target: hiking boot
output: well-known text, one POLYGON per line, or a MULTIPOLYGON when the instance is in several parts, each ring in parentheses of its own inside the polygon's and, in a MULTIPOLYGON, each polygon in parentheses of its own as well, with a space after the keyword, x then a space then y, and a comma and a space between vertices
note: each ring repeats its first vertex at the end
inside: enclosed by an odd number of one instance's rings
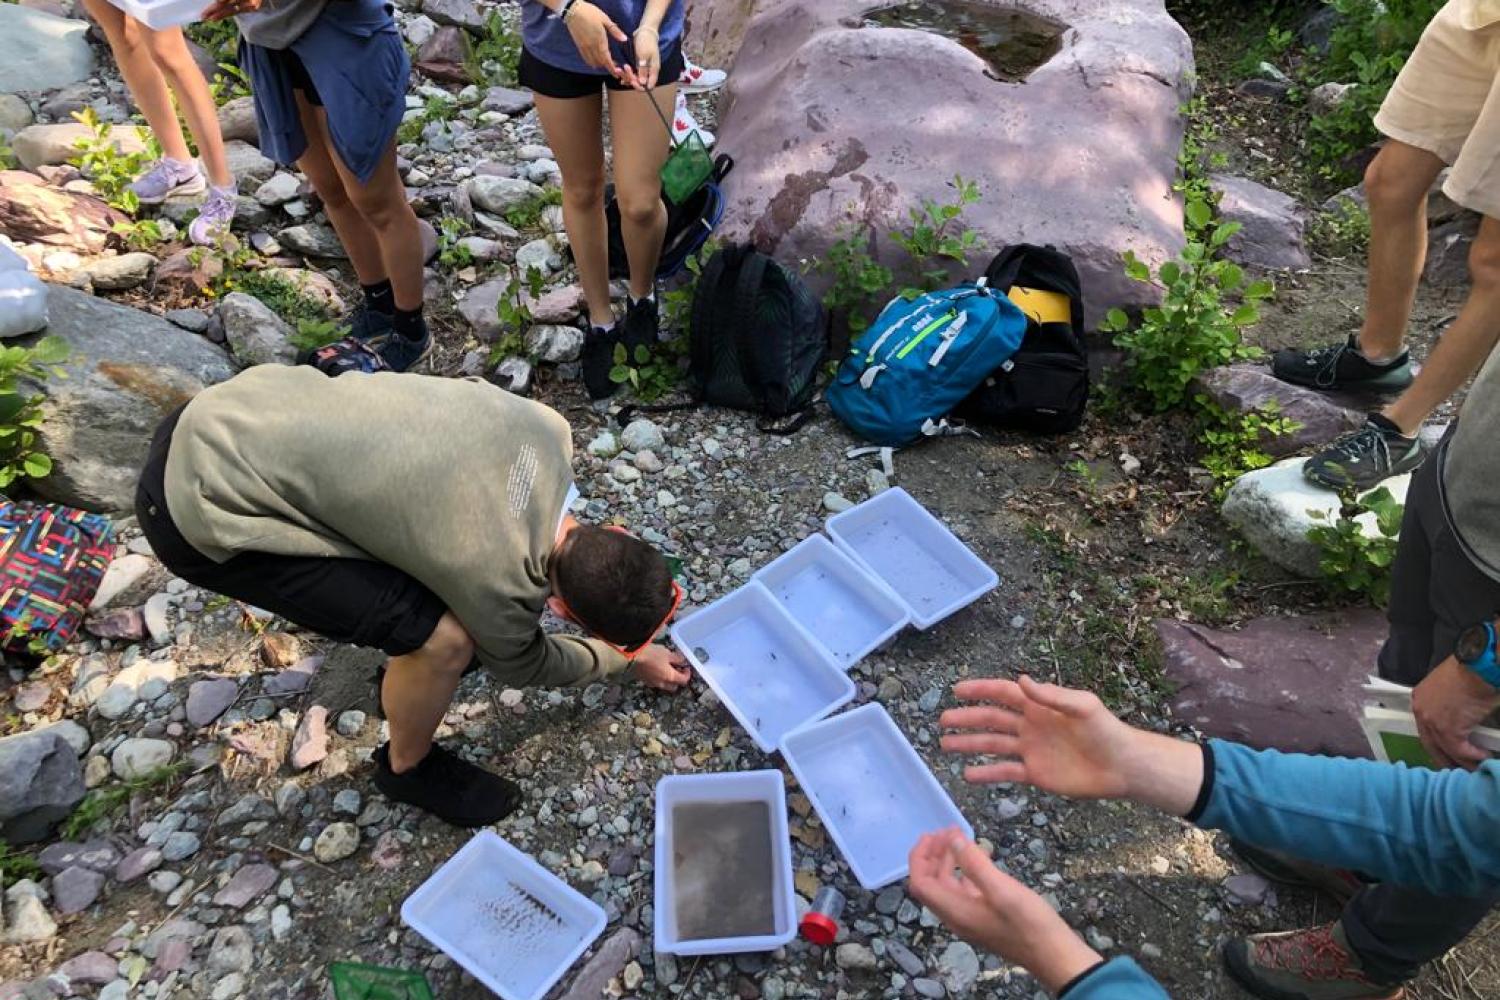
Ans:
POLYGON ((135 193, 140 203, 146 205, 156 205, 173 196, 199 194, 207 188, 207 181, 196 163, 189 161, 185 162, 164 157, 155 162, 139 177, 128 186, 135 193))
POLYGON ((381 356, 392 371, 405 372, 414 368, 430 355, 432 348, 432 334, 423 324, 423 337, 416 339, 407 337, 391 329, 383 333, 364 338, 364 342, 381 356))
POLYGON ((716 90, 723 86, 727 78, 727 73, 723 70, 706 68, 696 65, 684 54, 684 68, 679 77, 678 83, 681 90, 686 93, 704 93, 716 90))
POLYGON ((368 341, 392 331, 392 315, 369 308, 363 301, 353 309, 344 322, 349 328, 349 336, 364 341, 368 341))
POLYGON ((1285 349, 1275 353, 1271 365, 1273 374, 1284 381, 1320 390, 1353 389, 1371 389, 1386 392, 1400 392, 1413 382, 1409 352, 1404 350, 1396 357, 1386 362, 1371 362, 1360 353, 1356 335, 1351 335, 1347 341, 1309 350, 1285 349))
POLYGON ((636 364, 636 348, 643 346, 650 350, 658 343, 659 323, 658 305, 654 296, 637 301, 628 301, 627 311, 623 321, 621 339, 628 351, 630 364, 636 364))
POLYGON ((189 238, 196 246, 214 246, 229 234, 237 206, 237 191, 233 186, 223 187, 212 186, 196 217, 190 225, 188 231, 189 238))
POLYGON ((428 755, 414 768, 398 775, 390 769, 388 742, 377 747, 373 756, 375 767, 373 783, 390 800, 415 806, 452 825, 467 828, 483 827, 500 821, 513 812, 520 804, 523 798, 520 788, 514 783, 468 762, 440 745, 434 744, 428 755))
POLYGON ((1272 882, 1288 886, 1308 888, 1323 892, 1342 905, 1364 886, 1365 882, 1352 871, 1318 864, 1278 852, 1269 850, 1232 838, 1229 844, 1233 852, 1248 869, 1272 882))
POLYGON ((1379 984, 1363 973, 1359 959, 1350 950, 1339 923, 1289 932, 1262 934, 1232 939, 1224 946, 1223 957, 1231 977, 1250 993, 1265 1000, 1401 1000, 1405 993, 1399 984, 1379 984))
POLYGON ((688 107, 684 94, 679 90, 672 127, 674 144, 679 144, 687 140, 692 133, 697 132, 705 147, 713 147, 716 137, 712 132, 700 126, 688 107))
POLYGON ((581 354, 582 375, 586 390, 591 399, 598 400, 608 398, 616 391, 617 385, 609 376, 614 363, 615 346, 623 342, 619 328, 607 330, 595 326, 586 334, 581 354))
POLYGON ((1303 465, 1304 478, 1315 485, 1334 490, 1352 489, 1362 492, 1373 488, 1386 479, 1413 471, 1421 465, 1427 455, 1427 448, 1418 436, 1407 437, 1377 415, 1371 415, 1364 427, 1347 435, 1327 448, 1307 459, 1303 465))

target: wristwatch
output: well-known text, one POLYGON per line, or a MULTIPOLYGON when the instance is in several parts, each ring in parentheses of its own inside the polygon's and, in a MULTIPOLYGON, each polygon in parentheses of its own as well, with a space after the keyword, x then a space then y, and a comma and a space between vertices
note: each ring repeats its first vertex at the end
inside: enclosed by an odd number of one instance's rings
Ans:
POLYGON ((1493 622, 1487 621, 1467 629, 1459 635, 1454 650, 1456 658, 1493 687, 1500 689, 1500 664, 1497 660, 1497 633, 1493 622))

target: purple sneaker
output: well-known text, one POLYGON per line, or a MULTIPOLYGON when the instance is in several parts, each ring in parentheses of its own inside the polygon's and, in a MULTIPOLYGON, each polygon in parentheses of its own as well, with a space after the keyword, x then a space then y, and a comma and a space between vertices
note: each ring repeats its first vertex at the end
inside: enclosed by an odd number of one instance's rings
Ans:
POLYGON ((237 192, 234 187, 223 187, 211 186, 197 216, 189 226, 189 237, 193 243, 203 246, 215 245, 228 234, 237 206, 236 198, 237 192))
POLYGON ((206 179, 195 162, 184 162, 165 157, 157 161, 129 186, 142 204, 151 205, 159 204, 169 197, 201 193, 207 186, 206 179))

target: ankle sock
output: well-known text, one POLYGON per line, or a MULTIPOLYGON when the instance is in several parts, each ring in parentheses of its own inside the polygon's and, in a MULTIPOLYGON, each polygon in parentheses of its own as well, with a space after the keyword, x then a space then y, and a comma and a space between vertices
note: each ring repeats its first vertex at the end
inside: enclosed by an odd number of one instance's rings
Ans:
POLYGON ((409 340, 422 340, 427 336, 428 332, 423 315, 423 309, 420 305, 416 310, 405 310, 395 307, 392 316, 392 326, 396 333, 409 340))
POLYGON ((654 302, 656 297, 654 289, 646 295, 640 298, 636 298, 632 296, 627 295, 627 300, 630 306, 635 306, 645 302, 654 302))
POLYGON ((602 325, 594 324, 591 329, 591 333, 597 335, 607 335, 613 332, 616 326, 616 322, 612 320, 608 325, 602 325))
POLYGON ((1356 353, 1369 364, 1378 367, 1388 367, 1398 363, 1404 354, 1404 350, 1398 350, 1395 354, 1382 358, 1374 358, 1364 352, 1356 335, 1353 339, 1353 345, 1356 353))
POLYGON ((1409 440, 1414 439, 1415 435, 1406 434, 1386 416, 1380 413, 1370 413, 1368 417, 1368 421, 1386 434, 1399 436, 1409 440))
POLYGON ((394 299, 393 287, 388 278, 369 285, 361 285, 364 295, 364 301, 367 309, 388 316, 393 315, 396 310, 394 299))

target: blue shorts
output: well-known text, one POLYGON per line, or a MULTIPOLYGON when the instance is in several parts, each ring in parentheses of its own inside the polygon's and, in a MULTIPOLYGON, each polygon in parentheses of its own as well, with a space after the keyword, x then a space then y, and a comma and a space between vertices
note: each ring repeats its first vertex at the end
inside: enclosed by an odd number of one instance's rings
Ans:
POLYGON ((370 179, 390 144, 403 117, 410 62, 393 16, 394 7, 383 0, 331 0, 311 27, 286 49, 272 50, 240 40, 239 63, 250 77, 262 153, 283 165, 291 165, 306 152, 308 141, 298 114, 295 92, 301 90, 310 103, 325 107, 331 141, 342 162, 363 183, 370 179))

